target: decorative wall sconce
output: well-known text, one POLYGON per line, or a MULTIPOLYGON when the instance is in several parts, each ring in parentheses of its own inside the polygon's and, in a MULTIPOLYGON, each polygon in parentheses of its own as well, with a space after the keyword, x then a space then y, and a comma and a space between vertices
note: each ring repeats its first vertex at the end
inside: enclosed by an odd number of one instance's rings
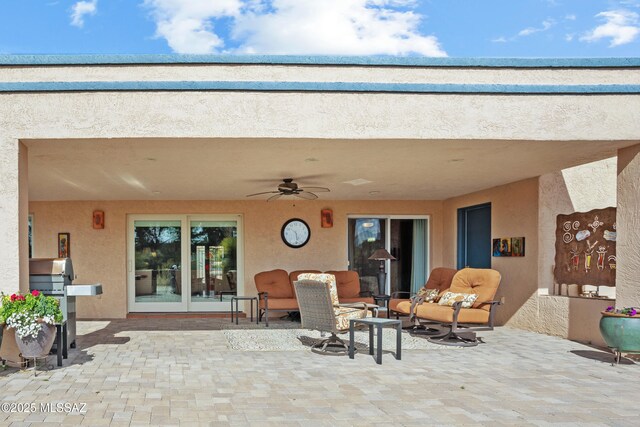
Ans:
POLYGON ((93 212, 93 228, 96 229, 104 229, 104 211, 97 210, 93 212))
POLYGON ((333 213, 331 209, 322 209, 321 212, 321 227, 324 228, 332 228, 333 226, 333 213))

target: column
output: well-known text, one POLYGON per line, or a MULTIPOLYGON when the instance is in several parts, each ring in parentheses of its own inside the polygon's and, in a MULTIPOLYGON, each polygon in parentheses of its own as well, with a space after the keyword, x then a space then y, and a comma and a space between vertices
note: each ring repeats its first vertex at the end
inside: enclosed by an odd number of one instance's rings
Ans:
POLYGON ((617 238, 616 247, 617 260, 616 283, 616 308, 633 307, 640 307, 640 143, 633 146, 618 150, 617 206, 616 223, 617 238))
POLYGON ((28 291, 28 196, 27 149, 18 139, 0 137, 0 243, 0 278, 0 292, 13 293, 19 290, 28 291))

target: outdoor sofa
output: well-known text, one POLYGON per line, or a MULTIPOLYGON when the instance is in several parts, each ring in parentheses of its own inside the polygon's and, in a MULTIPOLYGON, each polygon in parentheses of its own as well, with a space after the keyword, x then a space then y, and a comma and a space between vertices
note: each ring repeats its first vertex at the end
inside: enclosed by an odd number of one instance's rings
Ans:
MULTIPOLYGON (((280 268, 269 271, 261 272, 255 275, 254 279, 258 295, 259 319, 268 315, 269 311, 299 312, 299 307, 294 288, 294 282, 298 280, 298 276, 303 273, 323 273, 318 270, 298 270, 288 273, 280 268)), ((340 303, 364 302, 370 304, 375 304, 370 291, 361 291, 359 275, 354 271, 326 271, 325 273, 334 275, 336 279, 337 290, 340 303)))

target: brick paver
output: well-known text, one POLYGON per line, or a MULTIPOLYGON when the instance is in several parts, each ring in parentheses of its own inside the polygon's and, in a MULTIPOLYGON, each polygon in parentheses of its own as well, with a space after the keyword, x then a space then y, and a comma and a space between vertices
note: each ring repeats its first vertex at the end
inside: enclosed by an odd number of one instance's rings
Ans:
MULTIPOLYGON (((361 353, 356 358, 323 356, 306 351, 236 351, 230 349, 221 328, 234 328, 227 319, 131 319, 110 321, 83 321, 78 323, 77 349, 72 349, 63 367, 34 376, 32 371, 0 370, 0 404, 22 404, 21 412, 8 412, 5 406, 0 414, 0 425, 102 425, 121 426, 166 425, 310 426, 395 425, 417 426, 430 425, 635 425, 638 419, 637 392, 640 381, 640 365, 628 360, 617 366, 611 366, 612 355, 601 350, 558 338, 503 327, 491 332, 478 333, 486 342, 474 348, 431 350, 403 350, 401 362, 385 353, 382 365, 377 365, 371 356, 361 353), (84 406, 82 412, 56 408, 57 403, 84 406)), ((271 322, 270 329, 296 327, 295 322, 271 322)), ((239 328, 256 327, 245 322, 239 328)))

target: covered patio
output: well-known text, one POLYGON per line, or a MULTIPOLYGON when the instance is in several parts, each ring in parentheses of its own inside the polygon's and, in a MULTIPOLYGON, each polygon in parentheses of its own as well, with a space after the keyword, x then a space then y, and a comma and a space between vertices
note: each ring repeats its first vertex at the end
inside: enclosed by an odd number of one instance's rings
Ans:
MULTIPOLYGON (((103 295, 78 301, 79 319, 124 319, 139 311, 135 285, 137 267, 132 232, 136 220, 179 219, 183 230, 189 228, 187 221, 214 218, 236 221, 238 229, 237 293, 255 295, 254 274, 273 269, 348 270, 348 221, 357 216, 422 217, 429 219, 427 262, 428 267, 465 267, 459 258, 458 210, 480 204, 491 204, 491 237, 525 236, 527 255, 515 259, 491 258, 491 267, 503 275, 497 297, 504 301, 496 319, 498 324, 601 345, 597 324, 601 311, 613 301, 553 295, 554 222, 556 214, 617 205, 617 267, 616 306, 640 306, 640 230, 636 226, 639 215, 640 139, 640 76, 638 59, 494 60, 477 59, 154 56, 5 56, 0 58, 0 171, 0 231, 5 243, 0 249, 1 290, 6 293, 28 290, 29 216, 33 218, 33 257, 56 257, 59 233, 69 233, 77 283, 103 283, 103 295), (288 176, 303 184, 331 188, 316 201, 283 199, 273 202, 245 198, 247 194, 270 190, 288 176), (280 239, 281 225, 290 218, 302 218, 311 225, 312 240, 301 249, 285 248, 280 239), (333 228, 320 228, 320 212, 328 207, 333 213, 333 228), (105 229, 92 228, 92 212, 104 212, 105 229)), ((184 297, 176 311, 200 311, 184 297)), ((184 266, 181 285, 187 288, 190 278, 184 266)))
MULTIPOLYGON (((78 348, 72 350, 63 367, 34 376, 32 372, 12 369, 0 371, 1 403, 60 403, 83 404, 83 412, 50 412, 18 413, 0 412, 0 423, 8 425, 35 422, 81 425, 269 425, 416 425, 518 425, 575 424, 622 425, 635 423, 637 417, 635 389, 640 378, 639 364, 625 358, 620 365, 611 366, 612 355, 600 349, 559 338, 505 327, 481 334, 485 343, 473 348, 456 348, 437 346, 427 349, 404 349, 401 362, 386 352, 380 366, 363 350, 353 359, 315 355, 303 344, 297 350, 235 349, 227 333, 250 331, 248 321, 244 321, 237 327, 226 319, 123 319, 78 322, 78 348)), ((267 332, 289 331, 299 323, 274 321, 267 332)))

